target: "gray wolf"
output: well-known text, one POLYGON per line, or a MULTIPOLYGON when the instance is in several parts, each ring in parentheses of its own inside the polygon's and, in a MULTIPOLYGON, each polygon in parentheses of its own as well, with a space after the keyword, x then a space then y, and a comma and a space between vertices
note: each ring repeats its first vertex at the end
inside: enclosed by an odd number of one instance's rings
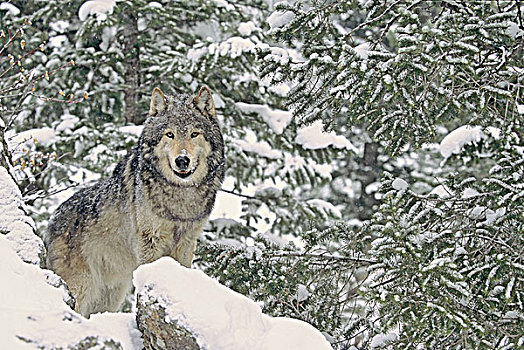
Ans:
POLYGON ((111 177, 102 180, 91 187, 79 191, 57 208, 50 221, 44 239, 47 252, 46 266, 64 279, 76 301, 75 310, 86 316, 96 312, 117 311, 131 287, 132 273, 140 264, 149 263, 163 256, 171 256, 184 266, 190 267, 198 236, 206 223, 214 204, 216 193, 224 179, 224 143, 216 116, 211 93, 206 87, 202 87, 196 96, 186 95, 166 96, 156 87, 151 96, 149 116, 137 143, 116 167, 111 177))

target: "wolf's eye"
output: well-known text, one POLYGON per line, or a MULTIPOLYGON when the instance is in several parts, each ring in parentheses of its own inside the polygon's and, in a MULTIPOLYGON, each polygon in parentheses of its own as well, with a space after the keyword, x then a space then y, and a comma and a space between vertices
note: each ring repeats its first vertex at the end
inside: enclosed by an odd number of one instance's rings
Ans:
POLYGON ((173 132, 170 131, 166 133, 165 136, 171 139, 175 138, 174 137, 174 136, 173 132))
POLYGON ((192 132, 190 136, 191 138, 195 138, 200 135, 200 133, 196 131, 192 132))

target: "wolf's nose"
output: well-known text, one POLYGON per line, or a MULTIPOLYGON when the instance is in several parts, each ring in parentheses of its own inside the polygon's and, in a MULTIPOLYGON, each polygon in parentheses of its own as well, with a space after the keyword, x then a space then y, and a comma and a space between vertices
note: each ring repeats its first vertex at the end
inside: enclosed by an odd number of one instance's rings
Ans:
POLYGON ((176 166, 181 170, 185 170, 188 168, 190 161, 190 159, 186 156, 181 155, 176 158, 175 161, 176 166))

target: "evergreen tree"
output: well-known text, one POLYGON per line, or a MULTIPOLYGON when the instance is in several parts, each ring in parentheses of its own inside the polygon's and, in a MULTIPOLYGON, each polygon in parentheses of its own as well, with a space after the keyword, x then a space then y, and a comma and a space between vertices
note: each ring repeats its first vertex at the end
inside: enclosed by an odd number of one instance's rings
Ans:
MULTIPOLYGON (((50 143, 33 145, 33 152, 56 154, 59 160, 41 169, 24 168, 25 193, 42 228, 57 199, 48 194, 109 174, 119 158, 136 139, 137 128, 124 123, 140 124, 147 114, 150 91, 155 85, 167 92, 195 92, 201 84, 212 88, 227 147, 227 177, 225 190, 243 199, 240 220, 214 219, 199 246, 197 266, 223 283, 259 301, 265 312, 304 319, 323 331, 336 349, 390 347, 410 348, 522 348, 523 311, 522 307, 523 273, 522 153, 523 5, 518 1, 339 1, 279 3, 275 10, 265 2, 185 1, 159 1, 129 0, 117 2, 106 14, 89 14, 83 1, 14 2, 41 32, 26 30, 27 47, 34 48, 46 41, 44 48, 29 59, 27 68, 41 75, 52 73, 55 79, 40 79, 39 96, 66 101, 57 105, 34 102, 42 99, 3 102, 12 113, 17 131, 51 127, 54 137, 50 143), (465 138, 451 138, 451 150, 440 140, 451 130, 469 124, 465 138), (322 127, 335 133, 318 135, 322 127)), ((3 27, 23 20, 6 11, 1 18, 3 27)))
POLYGON ((289 102, 294 108, 296 119, 305 124, 321 119, 329 129, 363 127, 391 153, 411 162, 418 158, 430 161, 429 168, 420 161, 406 181, 387 174, 383 179, 381 206, 371 221, 355 234, 345 233, 360 242, 368 260, 369 277, 365 284, 366 300, 371 303, 361 330, 368 332, 362 343, 357 337, 345 344, 374 348, 390 344, 395 348, 509 348, 522 346, 522 294, 517 281, 522 281, 522 220, 520 199, 522 172, 522 89, 522 42, 524 37, 523 8, 518 1, 486 2, 369 1, 365 2, 340 1, 336 2, 281 4, 277 6, 285 22, 275 22, 274 35, 284 43, 297 48, 302 56, 299 60, 283 60, 267 50, 261 52, 266 61, 265 73, 272 75, 274 81, 293 81, 289 102), (478 136, 456 139, 449 155, 444 144, 424 147, 417 153, 411 152, 430 142, 440 141, 443 128, 454 128, 463 124, 491 126, 478 136), (447 159, 439 165, 432 158, 439 150, 447 159))
MULTIPOLYGON (((94 15, 82 8, 83 1, 71 2, 64 9, 59 1, 31 3, 33 21, 38 26, 51 28, 47 38, 49 51, 40 64, 40 69, 50 71, 62 60, 75 60, 74 70, 56 72, 57 78, 46 87, 46 95, 62 93, 68 96, 89 96, 85 103, 56 107, 27 105, 24 114, 33 116, 33 126, 53 126, 58 140, 48 147, 60 157, 60 162, 46 171, 39 184, 24 186, 36 201, 35 209, 56 205, 56 199, 47 197, 47 192, 53 192, 96 178, 96 174, 108 175, 118 159, 137 137, 121 127, 125 121, 140 123, 147 114, 151 87, 158 86, 168 93, 194 93, 200 85, 208 85, 216 96, 218 112, 225 130, 228 147, 228 174, 234 182, 228 189, 240 194, 248 188, 259 188, 255 196, 244 196, 243 223, 229 227, 221 233, 236 238, 252 235, 255 226, 269 217, 276 218, 276 225, 269 225, 274 232, 306 231, 310 226, 312 214, 333 216, 337 212, 317 201, 307 201, 320 195, 299 189, 330 180, 330 158, 349 152, 346 148, 340 149, 328 146, 317 151, 295 144, 296 125, 290 121, 290 113, 278 109, 282 105, 284 85, 278 89, 257 78, 256 47, 266 45, 267 35, 263 32, 266 4, 254 2, 229 4, 205 1, 192 3, 166 1, 162 2, 130 1, 120 2, 114 6, 111 13, 94 15), (282 178, 291 183, 289 188, 273 190, 282 178)), ((46 211, 38 221, 45 227, 46 211)), ((320 219, 317 225, 325 225, 320 219)))

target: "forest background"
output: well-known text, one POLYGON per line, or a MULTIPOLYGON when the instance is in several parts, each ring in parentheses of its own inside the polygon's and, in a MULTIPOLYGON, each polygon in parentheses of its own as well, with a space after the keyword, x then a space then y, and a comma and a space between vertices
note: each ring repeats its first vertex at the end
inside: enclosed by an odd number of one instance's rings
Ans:
POLYGON ((150 93, 156 85, 167 93, 194 93, 203 84, 212 89, 227 148, 227 176, 217 209, 200 242, 194 265, 229 287, 257 301, 267 314, 303 319, 324 333, 335 349, 370 348, 386 343, 396 348, 429 349, 524 348, 524 209, 523 73, 524 5, 521 1, 420 1, 414 0, 268 1, 52 1, 12 1, 0 3, 0 50, 1 140, 8 151, 1 164, 11 171, 41 235, 54 208, 76 189, 109 174, 135 141, 147 113, 150 93))

